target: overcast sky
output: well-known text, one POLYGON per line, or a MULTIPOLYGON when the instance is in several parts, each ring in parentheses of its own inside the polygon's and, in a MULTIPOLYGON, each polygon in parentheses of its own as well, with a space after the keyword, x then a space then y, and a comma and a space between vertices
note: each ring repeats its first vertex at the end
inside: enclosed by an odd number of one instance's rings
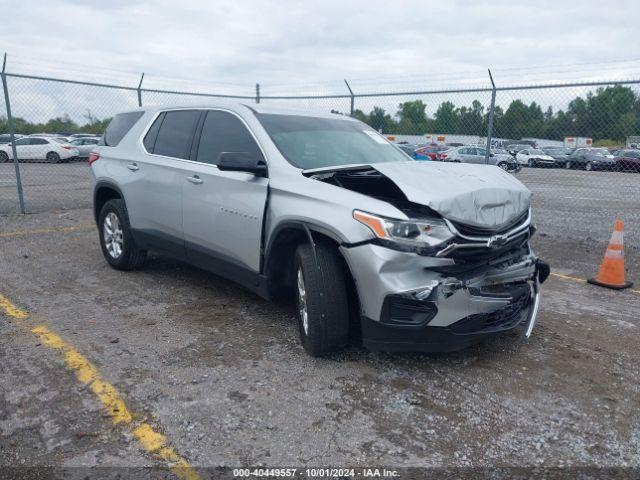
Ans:
POLYGON ((425 88, 486 83, 486 67, 491 67, 499 84, 527 83, 590 78, 636 78, 640 76, 640 25, 637 14, 638 0, 517 2, 513 1, 474 2, 452 1, 321 1, 160 1, 0 0, 5 17, 0 34, 0 46, 9 53, 8 70, 65 77, 136 84, 138 72, 146 72, 145 85, 163 88, 184 87, 251 94, 256 82, 260 82, 264 94, 341 91, 346 77, 358 91, 425 88))

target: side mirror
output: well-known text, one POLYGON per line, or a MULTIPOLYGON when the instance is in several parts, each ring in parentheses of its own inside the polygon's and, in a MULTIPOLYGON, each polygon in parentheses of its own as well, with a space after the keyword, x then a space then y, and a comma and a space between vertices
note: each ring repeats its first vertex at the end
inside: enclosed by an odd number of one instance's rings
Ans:
POLYGON ((256 158, 248 152, 221 152, 218 157, 217 166, 220 171, 236 171, 240 172, 251 173, 257 176, 263 177, 267 177, 267 164, 261 159, 256 158))

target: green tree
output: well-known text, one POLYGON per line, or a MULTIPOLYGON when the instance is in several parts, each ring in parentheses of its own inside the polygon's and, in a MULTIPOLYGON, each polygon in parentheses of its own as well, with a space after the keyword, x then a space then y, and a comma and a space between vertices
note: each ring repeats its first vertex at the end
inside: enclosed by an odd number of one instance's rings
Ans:
POLYGON ((397 115, 398 119, 398 133, 402 134, 417 135, 422 135, 427 133, 427 117, 425 111, 426 105, 420 100, 419 100, 405 102, 400 104, 397 115))

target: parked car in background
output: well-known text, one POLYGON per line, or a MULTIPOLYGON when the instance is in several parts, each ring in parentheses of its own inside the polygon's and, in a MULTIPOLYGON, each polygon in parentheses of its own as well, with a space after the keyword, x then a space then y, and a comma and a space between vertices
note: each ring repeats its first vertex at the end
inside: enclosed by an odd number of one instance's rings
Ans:
POLYGON ((526 165, 530 167, 543 166, 548 167, 554 167, 556 162, 554 158, 547 154, 542 150, 533 148, 529 148, 519 151, 516 155, 516 162, 520 165, 526 165))
MULTIPOLYGON (((26 160, 45 160, 51 163, 58 163, 64 160, 70 159, 78 155, 78 150, 66 143, 62 143, 54 138, 28 136, 21 138, 15 142, 17 156, 19 161, 26 160)), ((0 145, 0 163, 13 160, 13 156, 12 149, 10 144, 0 145)))
MULTIPOLYGON (((11 135, 9 134, 0 134, 0 145, 10 143, 11 139, 11 135)), ((15 134, 14 137, 16 140, 23 137, 23 135, 17 134, 15 134)))
POLYGON ((71 139, 78 138, 98 138, 101 136, 100 135, 85 133, 76 133, 69 135, 70 140, 71 139))
POLYGON ((615 161, 618 167, 618 170, 622 170, 636 172, 640 172, 640 150, 636 149, 622 149, 618 150, 614 156, 615 161))
MULTIPOLYGON (((449 162, 454 162, 480 164, 486 164, 486 147, 464 146, 450 149, 441 153, 439 157, 442 161, 449 162)), ((492 152, 488 159, 489 165, 496 165, 506 171, 517 169, 517 164, 511 155, 507 153, 503 154, 492 152)))
POLYGON ((552 157, 555 161, 555 167, 563 167, 568 157, 573 151, 574 149, 566 147, 541 147, 541 150, 546 154, 552 157))
POLYGON ((79 153, 78 156, 80 158, 88 158, 90 154, 98 143, 100 138, 94 137, 78 137, 71 140, 70 145, 77 149, 79 153))
POLYGON ((569 157, 565 162, 565 168, 580 168, 588 171, 595 170, 604 170, 613 171, 617 169, 617 164, 612 154, 605 148, 577 148, 569 157))
POLYGON ((450 148, 445 146, 439 145, 428 145, 420 148, 416 149, 415 154, 418 156, 414 157, 419 160, 439 160, 438 155, 442 152, 450 148))
POLYGON ((505 148, 511 155, 515 157, 517 153, 525 149, 529 149, 533 147, 532 146, 528 144, 510 144, 505 147, 505 148))

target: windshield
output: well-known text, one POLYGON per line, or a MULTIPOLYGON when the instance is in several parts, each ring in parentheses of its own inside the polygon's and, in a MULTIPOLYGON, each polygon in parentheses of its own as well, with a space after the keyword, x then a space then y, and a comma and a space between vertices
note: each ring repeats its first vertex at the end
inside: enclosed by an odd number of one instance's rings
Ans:
POLYGON ((283 156, 293 165, 302 169, 308 169, 355 164, 368 164, 386 162, 401 162, 411 161, 408 157, 379 134, 363 123, 349 120, 277 114, 256 114, 257 117, 283 156))

